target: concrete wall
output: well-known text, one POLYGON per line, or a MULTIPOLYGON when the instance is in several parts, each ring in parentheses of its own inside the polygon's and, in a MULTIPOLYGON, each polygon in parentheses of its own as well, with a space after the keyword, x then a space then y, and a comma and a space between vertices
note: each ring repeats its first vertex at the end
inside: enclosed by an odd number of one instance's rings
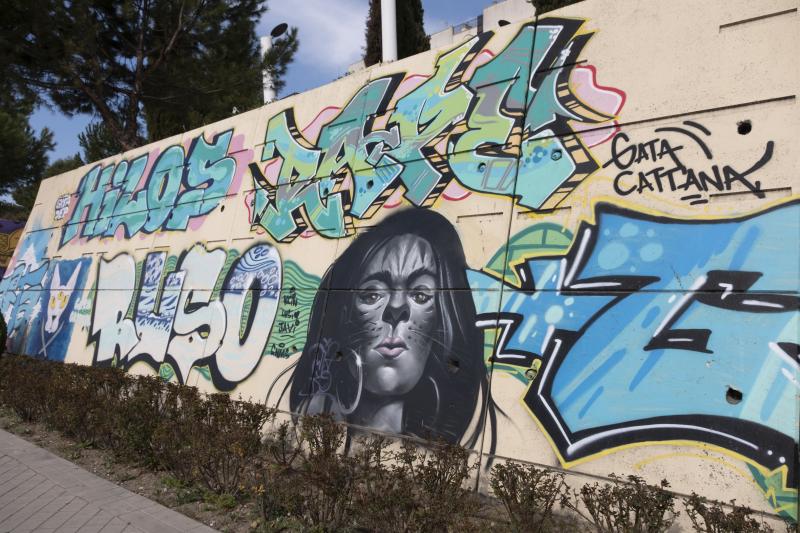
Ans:
POLYGON ((668 477, 674 490, 743 503, 769 513, 797 517, 798 457, 798 309, 800 206, 798 202, 797 3, 788 0, 630 1, 587 1, 453 46, 408 58, 47 180, 0 289, 10 351, 89 365, 113 365, 304 412, 330 412, 347 422, 391 432, 448 438, 484 454, 532 461, 593 475, 637 474, 652 482, 668 477))

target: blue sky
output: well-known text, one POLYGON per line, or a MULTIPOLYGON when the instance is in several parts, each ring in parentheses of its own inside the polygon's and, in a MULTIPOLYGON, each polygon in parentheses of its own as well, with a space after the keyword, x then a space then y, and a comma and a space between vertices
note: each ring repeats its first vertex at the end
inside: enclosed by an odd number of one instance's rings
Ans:
MULTIPOLYGON (((359 60, 363 54, 365 22, 368 8, 368 0, 269 0, 269 11, 263 16, 258 28, 259 35, 267 34, 278 23, 285 22, 298 28, 300 45, 294 61, 288 70, 283 94, 301 92, 328 83, 345 73, 349 65, 359 60)), ((56 147, 50 154, 50 161, 79 153, 78 136, 95 117, 88 115, 78 115, 68 117, 53 109, 41 106, 31 118, 31 126, 38 131, 45 126, 54 132, 56 147)), ((476 17, 493 0, 422 0, 425 16, 425 29, 429 34, 476 17)))

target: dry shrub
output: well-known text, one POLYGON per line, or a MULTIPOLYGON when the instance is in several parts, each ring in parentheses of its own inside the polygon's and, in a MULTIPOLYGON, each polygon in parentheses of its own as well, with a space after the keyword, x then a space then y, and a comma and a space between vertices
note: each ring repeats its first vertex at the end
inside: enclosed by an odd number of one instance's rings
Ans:
POLYGON ((40 421, 45 408, 47 392, 50 387, 52 367, 32 358, 21 356, 13 356, 5 355, 0 360, 0 402, 12 409, 19 418, 26 422, 35 422, 40 421))
POLYGON ((310 416, 296 421, 296 427, 284 422, 267 435, 261 458, 253 478, 253 487, 264 522, 275 527, 296 527, 298 523, 307 528, 327 531, 352 529, 374 531, 440 531, 455 527, 463 518, 473 501, 474 494, 464 486, 472 469, 468 462, 468 452, 460 447, 442 444, 424 448, 407 441, 393 449, 391 440, 381 437, 354 438, 349 454, 347 429, 328 416, 310 416))
POLYGON ((169 384, 166 389, 160 422, 153 433, 153 451, 159 463, 181 482, 188 485, 201 484, 214 493, 236 496, 244 489, 246 468, 259 455, 261 444, 261 429, 273 412, 261 404, 231 400, 227 394, 215 394, 204 397, 194 388, 169 384))
POLYGON ((153 437, 164 415, 165 401, 165 383, 157 377, 145 376, 129 376, 127 383, 118 401, 109 413, 113 420, 113 441, 110 447, 116 455, 124 460, 140 462, 153 468, 157 463, 157 458, 153 448, 153 437))
POLYGON ((674 496, 666 490, 669 485, 664 479, 659 486, 647 485, 641 477, 629 475, 626 482, 611 474, 613 483, 597 484, 586 484, 577 492, 572 495, 565 495, 561 502, 563 506, 571 509, 584 519, 588 526, 598 533, 652 533, 667 532, 679 514, 675 509, 674 496), (581 504, 588 514, 584 514, 581 508, 581 504))
POLYGON ((500 500, 506 510, 512 529, 517 532, 529 532, 536 533, 548 530, 552 522, 554 505, 562 499, 567 489, 564 479, 564 474, 537 468, 531 465, 524 466, 510 461, 494 465, 490 484, 493 492, 500 500))
POLYGON ((340 453, 346 437, 346 428, 335 422, 330 416, 318 415, 303 418, 300 425, 301 448, 303 457, 301 469, 302 479, 302 515, 309 525, 329 530, 338 530, 346 526, 352 506, 352 501, 357 474, 353 458, 340 453))
POLYGON ((762 520, 758 520, 752 516, 753 510, 744 506, 737 506, 734 499, 730 503, 730 508, 727 512, 722 503, 701 497, 694 493, 684 502, 684 506, 691 521, 696 531, 704 533, 770 533, 774 530, 762 520))

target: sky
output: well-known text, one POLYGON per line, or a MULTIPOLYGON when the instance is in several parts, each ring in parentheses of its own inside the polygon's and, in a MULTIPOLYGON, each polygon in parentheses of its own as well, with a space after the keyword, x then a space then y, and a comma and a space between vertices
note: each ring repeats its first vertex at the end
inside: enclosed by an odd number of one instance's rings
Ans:
MULTIPOLYGON (((257 28, 257 35, 266 35, 276 25, 282 22, 297 27, 300 44, 293 63, 288 68, 283 95, 305 91, 330 82, 346 73, 348 66, 358 61, 363 55, 365 23, 368 9, 368 0, 268 0, 268 8, 257 28)), ((54 132, 55 148, 50 154, 50 161, 70 156, 80 151, 78 136, 95 117, 88 115, 65 116, 57 110, 42 106, 31 117, 31 125, 38 132, 45 126, 54 132)), ((476 17, 493 0, 422 0, 426 33, 431 34, 476 17)))

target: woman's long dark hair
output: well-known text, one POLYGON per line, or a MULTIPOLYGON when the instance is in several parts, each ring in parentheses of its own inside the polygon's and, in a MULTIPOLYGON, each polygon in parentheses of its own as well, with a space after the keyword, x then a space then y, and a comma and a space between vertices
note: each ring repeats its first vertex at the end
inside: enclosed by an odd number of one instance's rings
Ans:
POLYGON ((416 386, 406 394, 403 413, 403 433, 427 439, 441 439, 471 447, 477 445, 488 411, 494 435, 494 407, 489 397, 488 376, 483 357, 483 335, 476 325, 476 313, 466 275, 467 266, 462 246, 456 230, 444 216, 427 209, 409 209, 395 213, 356 238, 327 271, 323 278, 312 309, 307 340, 291 377, 290 406, 292 413, 305 414, 313 397, 325 397, 323 412, 352 413, 361 395, 351 355, 356 353, 361 337, 354 315, 355 293, 362 273, 374 256, 394 238, 401 235, 417 236, 429 243, 436 263, 437 283, 435 294, 438 322, 432 334, 431 350, 422 376, 416 386), (480 419, 470 435, 466 435, 476 410, 480 409, 480 419))

